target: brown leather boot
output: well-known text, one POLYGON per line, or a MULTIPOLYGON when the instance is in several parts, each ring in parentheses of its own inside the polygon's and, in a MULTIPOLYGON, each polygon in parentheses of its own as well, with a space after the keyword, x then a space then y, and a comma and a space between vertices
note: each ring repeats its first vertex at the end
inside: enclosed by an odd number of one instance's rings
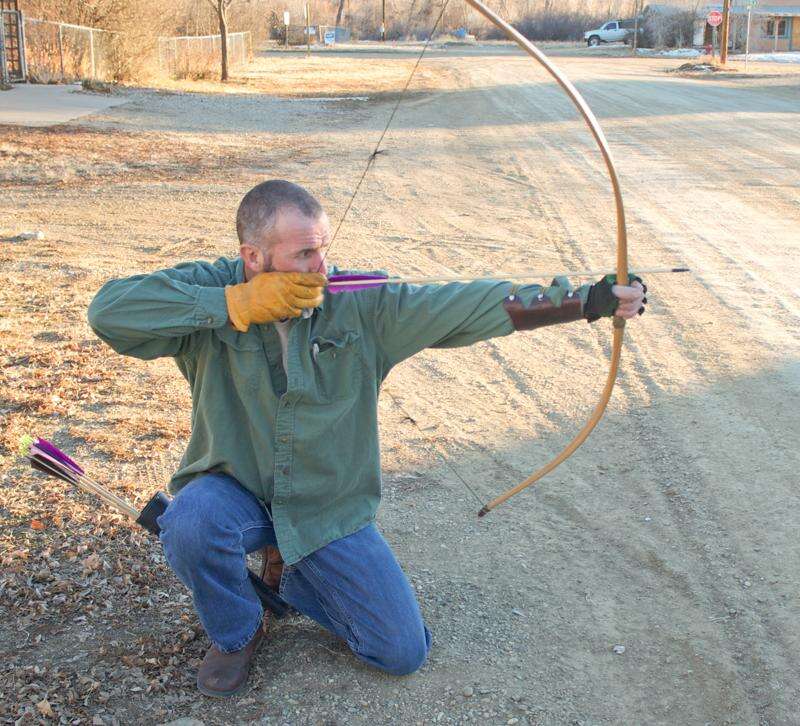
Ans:
POLYGON ((263 627, 259 627, 251 641, 243 649, 230 653, 223 653, 214 645, 208 650, 198 671, 197 680, 197 686, 200 692, 208 696, 221 697, 229 697, 242 691, 245 687, 250 668, 251 661, 263 639, 264 631, 263 627))
POLYGON ((278 592, 284 564, 278 547, 268 545, 261 552, 262 562, 260 577, 273 591, 278 592))

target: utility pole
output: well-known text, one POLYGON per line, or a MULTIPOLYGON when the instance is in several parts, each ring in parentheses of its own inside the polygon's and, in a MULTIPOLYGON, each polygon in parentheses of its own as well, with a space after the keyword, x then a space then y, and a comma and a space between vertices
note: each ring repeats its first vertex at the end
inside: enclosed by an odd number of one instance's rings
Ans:
POLYGON ((777 16, 773 16, 773 52, 777 52, 778 38, 779 31, 780 25, 780 17, 776 15, 777 16))
POLYGON ((730 25, 730 19, 731 0, 724 0, 723 7, 723 15, 720 44, 720 61, 723 66, 727 63, 728 51, 728 45, 730 25))
POLYGON ((386 0, 382 0, 382 12, 381 35, 381 40, 385 43, 386 37, 386 0))

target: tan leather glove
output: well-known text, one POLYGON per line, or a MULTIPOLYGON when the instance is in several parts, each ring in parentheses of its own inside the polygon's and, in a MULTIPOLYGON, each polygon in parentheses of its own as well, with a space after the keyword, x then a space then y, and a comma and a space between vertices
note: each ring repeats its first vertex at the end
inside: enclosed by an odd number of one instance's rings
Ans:
POLYGON ((323 288, 327 281, 323 275, 316 273, 284 272, 265 272, 257 275, 249 281, 226 287, 225 293, 229 316, 234 327, 241 332, 247 332, 250 324, 262 324, 300 316, 303 309, 316 307, 323 302, 323 288))

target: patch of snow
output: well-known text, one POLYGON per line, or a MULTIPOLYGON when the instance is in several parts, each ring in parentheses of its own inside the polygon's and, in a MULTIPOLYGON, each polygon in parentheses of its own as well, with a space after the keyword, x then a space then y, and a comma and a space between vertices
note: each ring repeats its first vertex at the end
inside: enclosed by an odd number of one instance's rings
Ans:
MULTIPOLYGON (((783 52, 781 53, 753 53, 749 54, 749 60, 752 61, 771 62, 784 63, 800 63, 800 52, 783 52)), ((745 56, 741 54, 734 57, 737 60, 744 60, 745 56)))
POLYGON ((296 103, 308 102, 309 103, 318 102, 335 102, 358 101, 369 101, 369 96, 354 96, 334 97, 308 96, 310 97, 289 98, 285 99, 296 103))
POLYGON ((683 48, 668 50, 657 51, 647 48, 640 48, 636 51, 643 55, 651 55, 664 57, 683 58, 693 58, 702 55, 702 52, 696 49, 690 48, 683 48))

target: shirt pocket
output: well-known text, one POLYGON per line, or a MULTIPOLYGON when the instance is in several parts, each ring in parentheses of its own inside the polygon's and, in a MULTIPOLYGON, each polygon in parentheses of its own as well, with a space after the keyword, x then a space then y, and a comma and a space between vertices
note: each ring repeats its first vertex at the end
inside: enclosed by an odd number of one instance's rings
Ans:
POLYGON ((359 334, 355 332, 344 332, 346 333, 312 337, 310 341, 312 365, 314 371, 316 394, 317 399, 322 402, 331 402, 356 398, 360 389, 363 375, 363 362, 358 346, 359 334))

